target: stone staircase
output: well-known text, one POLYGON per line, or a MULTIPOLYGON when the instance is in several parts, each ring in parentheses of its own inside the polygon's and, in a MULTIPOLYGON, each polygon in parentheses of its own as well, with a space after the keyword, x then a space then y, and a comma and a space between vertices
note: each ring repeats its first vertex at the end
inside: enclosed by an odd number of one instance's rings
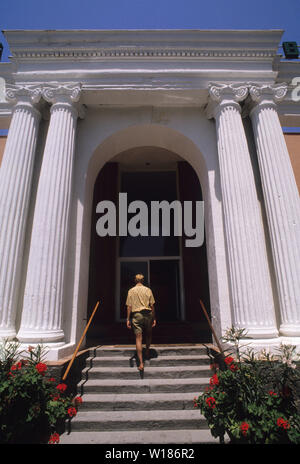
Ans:
POLYGON ((134 444, 149 443, 158 444, 219 443, 211 435, 205 419, 198 409, 193 409, 193 399, 208 385, 211 374, 206 348, 200 345, 152 345, 150 360, 146 361, 143 375, 137 370, 136 353, 135 347, 123 346, 104 346, 92 349, 84 370, 82 380, 78 385, 78 393, 82 395, 83 402, 76 416, 70 421, 70 429, 61 436, 60 443, 65 444, 134 444))

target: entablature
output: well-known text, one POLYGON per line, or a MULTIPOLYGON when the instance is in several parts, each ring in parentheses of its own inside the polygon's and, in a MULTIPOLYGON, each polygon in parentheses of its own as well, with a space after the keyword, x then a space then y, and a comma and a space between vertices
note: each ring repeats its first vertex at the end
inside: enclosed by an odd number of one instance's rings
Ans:
MULTIPOLYGON (((256 83, 260 85, 288 82, 288 93, 283 103, 279 104, 279 114, 288 115, 289 121, 299 114, 299 104, 295 104, 291 96, 293 88, 291 82, 294 76, 300 76, 300 64, 279 61, 278 48, 283 31, 278 30, 86 30, 14 30, 4 32, 12 54, 10 63, 0 63, 0 76, 9 84, 46 86, 50 84, 81 84, 81 102, 87 106, 163 106, 204 107, 208 101, 208 87, 211 82, 218 82, 226 84, 245 83, 256 83)), ((7 117, 12 106, 2 100, 0 104, 0 116, 7 117)))

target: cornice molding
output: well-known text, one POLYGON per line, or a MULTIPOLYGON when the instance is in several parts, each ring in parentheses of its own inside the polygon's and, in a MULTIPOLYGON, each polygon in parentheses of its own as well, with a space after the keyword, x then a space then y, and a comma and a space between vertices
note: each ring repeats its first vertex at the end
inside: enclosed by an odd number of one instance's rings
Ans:
POLYGON ((56 60, 63 59, 72 59, 76 58, 87 59, 120 58, 124 59, 141 58, 161 58, 165 59, 180 58, 184 59, 197 58, 211 59, 216 58, 221 58, 240 59, 244 58, 259 59, 264 59, 268 58, 273 59, 277 54, 268 50, 252 51, 245 50, 237 51, 204 50, 190 49, 184 49, 178 50, 161 48, 161 49, 140 50, 137 46, 134 50, 131 48, 126 50, 117 48, 108 50, 106 49, 96 49, 91 51, 83 50, 48 50, 26 51, 14 51, 12 54, 13 57, 19 59, 52 59, 56 60))
POLYGON ((235 60, 250 59, 273 59, 277 52, 283 31, 278 30, 144 30, 41 30, 31 31, 14 30, 3 32, 9 44, 12 56, 20 60, 35 59, 39 60, 52 59, 56 60, 77 58, 94 60, 109 59, 172 59, 176 58, 185 59, 231 59, 235 60))

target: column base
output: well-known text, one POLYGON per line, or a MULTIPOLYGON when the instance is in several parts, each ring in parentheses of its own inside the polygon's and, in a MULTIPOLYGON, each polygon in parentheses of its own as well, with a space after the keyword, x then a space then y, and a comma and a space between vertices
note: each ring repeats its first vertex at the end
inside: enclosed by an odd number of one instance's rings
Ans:
MULTIPOLYGON (((267 350, 271 354, 278 356, 281 345, 294 345, 296 348, 296 353, 300 354, 300 337, 286 337, 281 336, 271 339, 272 338, 264 339, 242 339, 240 342, 240 349, 241 353, 247 353, 248 349, 253 350, 254 353, 258 354, 263 350, 267 350)), ((229 344, 231 348, 234 344, 229 344)))
POLYGON ((64 344, 64 334, 63 330, 51 330, 47 331, 39 330, 29 330, 21 329, 17 335, 18 340, 23 343, 30 343, 34 344, 45 343, 49 343, 57 345, 57 343, 60 345, 64 344))
POLYGON ((268 339, 277 338, 279 335, 278 331, 276 327, 250 327, 245 329, 248 331, 246 336, 251 338, 252 339, 268 339))
POLYGON ((12 340, 16 338, 16 332, 14 328, 0 328, 0 339, 5 339, 12 340))
POLYGON ((298 324, 284 324, 280 325, 280 333, 282 336, 293 337, 300 337, 300 325, 298 324))
MULTIPOLYGON (((43 362, 56 361, 60 362, 63 360, 65 361, 70 359, 76 349, 76 345, 73 343, 47 343, 42 345, 44 349, 43 356, 43 362)), ((20 343, 20 349, 24 351, 28 351, 28 343, 20 343)), ((37 345, 41 345, 40 343, 29 343, 35 349, 37 345)))

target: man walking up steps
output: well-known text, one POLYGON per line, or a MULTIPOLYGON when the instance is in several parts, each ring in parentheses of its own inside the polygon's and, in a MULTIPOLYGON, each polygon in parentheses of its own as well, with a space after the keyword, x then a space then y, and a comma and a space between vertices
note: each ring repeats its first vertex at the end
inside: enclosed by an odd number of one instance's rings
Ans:
POLYGON ((127 328, 133 329, 136 339, 136 346, 139 363, 138 369, 143 372, 144 368, 144 364, 142 354, 142 341, 143 333, 145 334, 146 352, 146 358, 149 358, 150 352, 150 347, 152 336, 152 329, 156 324, 155 310, 154 307, 155 300, 151 289, 143 284, 144 280, 144 276, 138 273, 135 277, 135 286, 129 289, 126 302, 127 310, 127 328))

